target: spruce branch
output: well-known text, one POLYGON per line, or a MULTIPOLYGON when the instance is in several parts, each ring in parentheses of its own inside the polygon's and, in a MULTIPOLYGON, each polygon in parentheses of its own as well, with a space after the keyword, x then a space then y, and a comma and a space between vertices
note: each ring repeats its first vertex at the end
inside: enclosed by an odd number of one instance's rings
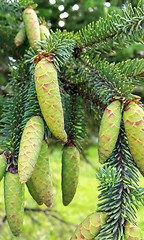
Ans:
POLYGON ((13 162, 13 163, 17 163, 17 159, 18 155, 20 140, 22 132, 21 127, 21 123, 23 118, 24 110, 23 106, 24 94, 23 96, 24 88, 24 76, 26 75, 25 71, 25 69, 26 71, 23 60, 10 69, 11 71, 11 80, 9 85, 11 86, 13 91, 11 95, 4 104, 2 117, 0 122, 1 128, 0 130, 2 135, 1 141, 1 145, 3 146, 6 151, 8 151, 13 162))
POLYGON ((65 123, 65 127, 68 137, 68 139, 73 140, 80 148, 80 145, 84 140, 86 136, 86 124, 85 113, 84 108, 85 110, 83 99, 79 96, 75 94, 71 94, 69 91, 69 94, 66 94, 64 99, 63 100, 64 107, 65 123))
POLYGON ((104 103, 106 103, 110 101, 113 97, 117 97, 122 99, 129 98, 135 87, 131 79, 126 78, 126 76, 122 73, 121 73, 120 69, 115 67, 115 64, 109 64, 107 61, 103 60, 94 61, 86 60, 79 58, 79 59, 83 64, 79 70, 79 75, 80 73, 81 78, 83 78, 87 84, 87 90, 89 87, 94 94, 104 103))
POLYGON ((37 43, 39 47, 40 45, 42 49, 42 53, 48 53, 49 55, 54 57, 54 63, 57 68, 58 69, 65 64, 66 64, 72 53, 74 49, 76 39, 73 33, 74 32, 67 32, 66 30, 62 31, 58 29, 57 29, 55 33, 51 30, 50 33, 51 33, 49 37, 46 37, 46 41, 38 41, 37 43))
POLYGON ((142 201, 137 197, 141 195, 143 198, 143 188, 138 188, 138 182, 139 180, 136 167, 129 150, 127 139, 124 129, 123 123, 122 121, 120 131, 115 148, 107 161, 105 167, 97 174, 97 178, 101 181, 100 182, 99 190, 101 190, 99 197, 98 211, 105 211, 108 216, 107 222, 102 228, 97 238, 98 239, 105 239, 105 235, 109 239, 124 239, 124 225, 125 221, 129 221, 133 222, 136 218, 136 210, 139 206, 143 204, 143 199, 142 201))
POLYGON ((79 52, 83 52, 84 48, 86 50, 89 55, 97 52, 101 53, 102 52, 109 53, 121 48, 127 46, 132 43, 142 43, 143 45, 143 30, 144 14, 143 7, 138 6, 138 7, 133 9, 131 4, 128 5, 123 7, 121 14, 122 15, 119 15, 114 12, 112 12, 110 16, 109 13, 104 19, 100 18, 96 23, 92 22, 86 27, 79 31, 79 39, 77 45, 78 49, 79 47, 79 52))
POLYGON ((134 60, 128 59, 127 61, 123 61, 116 64, 115 66, 121 70, 121 72, 135 84, 139 84, 139 83, 144 81, 144 59, 140 59, 136 58, 138 59, 132 59, 134 60))

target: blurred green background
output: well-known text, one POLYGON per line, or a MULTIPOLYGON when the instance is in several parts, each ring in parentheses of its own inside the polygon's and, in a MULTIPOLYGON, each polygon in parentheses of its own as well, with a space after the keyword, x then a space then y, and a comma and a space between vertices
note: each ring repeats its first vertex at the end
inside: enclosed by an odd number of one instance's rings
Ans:
MULTIPOLYGON (((47 210, 45 206, 39 207, 30 196, 27 189, 25 189, 25 212, 23 232, 22 237, 15 238, 10 235, 9 227, 5 220, 5 216, 3 192, 3 180, 0 184, 0 240, 18 239, 23 240, 68 240, 77 225, 89 214, 96 210, 98 199, 98 192, 97 187, 100 183, 96 179, 96 175, 97 169, 101 166, 98 161, 97 146, 97 127, 92 119, 88 119, 88 127, 89 137, 87 146, 84 152, 84 157, 81 156, 79 183, 77 192, 72 202, 69 206, 65 207, 62 205, 61 186, 61 160, 62 148, 57 144, 55 148, 53 145, 49 148, 49 155, 54 187, 54 202, 51 210, 47 210)), ((102 0, 46 0, 39 0, 34 2, 37 3, 38 16, 45 19, 49 27, 55 31, 56 28, 65 29, 76 32, 90 22, 95 21, 114 10, 119 14, 121 14, 121 7, 125 4, 132 3, 133 7, 137 5, 138 1, 136 0, 131 1, 117 0, 106 1, 102 0)), ((3 103, 6 99, 11 90, 8 85, 9 79, 9 65, 12 66, 14 59, 17 59, 23 56, 25 48, 28 44, 26 40, 24 45, 16 49, 13 41, 21 22, 21 13, 12 14, 5 9, 0 9, 0 34, 2 37, 0 41, 0 114, 1 116, 3 103)), ((142 45, 133 44, 127 48, 121 50, 106 57, 109 62, 117 62, 131 58, 143 58, 144 54, 144 46, 142 45)), ((138 215, 137 221, 144 239, 144 208, 141 207, 138 211, 137 217, 138 215)), ((144 83, 141 87, 137 86, 135 93, 141 96, 144 101, 144 83)), ((144 182, 142 176, 140 176, 140 186, 144 186, 144 182)))

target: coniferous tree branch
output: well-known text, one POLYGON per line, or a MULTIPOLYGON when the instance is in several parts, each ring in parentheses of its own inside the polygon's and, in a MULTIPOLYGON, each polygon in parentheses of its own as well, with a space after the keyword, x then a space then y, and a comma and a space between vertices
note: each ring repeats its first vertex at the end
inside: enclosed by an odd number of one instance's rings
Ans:
POLYGON ((124 129, 123 123, 122 121, 120 131, 116 145, 111 155, 108 159, 103 171, 102 169, 98 175, 97 173, 97 178, 101 181, 100 183, 99 190, 101 190, 101 194, 99 195, 99 199, 100 203, 98 205, 98 210, 106 212, 108 216, 107 223, 103 226, 101 231, 97 238, 98 239, 105 239, 105 235, 109 239, 124 239, 124 227, 126 221, 135 221, 136 217, 136 209, 141 205, 143 205, 143 193, 144 189, 138 187, 138 182, 139 180, 135 164, 130 153, 126 136, 124 129), (140 193, 142 197, 142 201, 138 198, 136 193, 140 193), (111 173, 108 172, 111 171, 111 173))
POLYGON ((96 51, 100 53, 103 52, 107 53, 123 47, 129 45, 127 44, 136 43, 143 43, 143 30, 142 26, 144 21, 143 14, 144 16, 143 7, 144 6, 138 7, 133 9, 131 4, 127 5, 129 6, 125 6, 122 10, 121 15, 119 15, 114 12, 110 15, 108 14, 104 19, 100 18, 96 23, 91 23, 86 27, 79 32, 79 40, 77 45, 81 53, 84 49, 91 54, 96 52, 96 51))
POLYGON ((12 96, 10 96, 7 100, 6 104, 4 104, 4 107, 1 122, 1 134, 2 132, 1 145, 4 147, 5 151, 9 152, 9 153, 12 163, 17 164, 17 160, 19 149, 21 134, 22 134, 21 123, 23 118, 24 110, 23 102, 24 100, 24 83, 25 81, 24 76, 26 76, 24 63, 22 60, 21 62, 12 68, 11 69, 11 80, 10 84, 13 90, 12 96))

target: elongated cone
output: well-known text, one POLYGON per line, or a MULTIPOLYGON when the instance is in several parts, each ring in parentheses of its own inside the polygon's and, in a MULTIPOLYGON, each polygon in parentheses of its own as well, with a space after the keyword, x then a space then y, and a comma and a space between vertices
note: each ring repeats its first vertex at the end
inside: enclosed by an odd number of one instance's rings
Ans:
POLYGON ((79 240, 83 239, 87 240, 90 239, 94 239, 99 233, 101 229, 102 225, 106 223, 106 214, 102 213, 98 213, 94 212, 86 217, 84 221, 77 227, 70 240, 79 240))
POLYGON ((62 157, 62 194, 63 204, 66 206, 71 202, 76 192, 77 187, 78 183, 79 169, 79 153, 77 149, 74 145, 66 145, 63 150, 62 157))
POLYGON ((40 33, 41 41, 45 41, 47 36, 48 38, 50 35, 50 33, 48 29, 45 25, 41 24, 43 25, 40 25, 40 33))
POLYGON ((40 107, 44 118, 50 130, 56 138, 57 138, 65 142, 67 141, 67 137, 66 133, 64 129, 64 119, 62 106, 57 77, 57 72, 52 63, 47 61, 46 58, 42 58, 36 66, 35 71, 35 83, 37 95, 40 107))
POLYGON ((1 181, 4 175, 6 169, 7 163, 6 156, 3 154, 1 154, 0 157, 0 181, 1 181))
POLYGON ((35 12, 31 7, 27 7, 23 12, 23 19, 25 27, 27 37, 29 41, 31 47, 36 48, 35 43, 36 41, 40 40, 40 31, 39 24, 37 16, 35 12))
POLYGON ((135 102, 130 102, 127 107, 127 109, 123 114, 124 125, 127 137, 130 150, 135 162, 143 175, 144 177, 144 112, 142 108, 138 106, 135 102))
POLYGON ((109 157, 113 150, 115 146, 118 136, 120 127, 121 119, 121 105, 119 101, 117 100, 118 101, 114 101, 105 109, 101 122, 99 133, 98 147, 99 159, 100 163, 104 163, 108 157, 109 157))
POLYGON ((27 183, 26 184, 30 194, 35 201, 36 201, 38 205, 42 205, 43 203, 42 199, 40 198, 36 190, 31 178, 27 181, 27 183))
POLYGON ((27 182, 29 178, 30 178, 35 166, 36 162, 38 158, 41 147, 44 134, 44 124, 42 118, 38 116, 34 116, 28 121, 24 129, 21 139, 19 152, 18 161, 18 170, 20 183, 23 184, 27 182))
POLYGON ((38 194, 39 198, 40 198, 42 203, 43 203, 48 207, 50 208, 52 206, 53 198, 53 188, 49 166, 48 151, 48 147, 45 141, 43 139, 42 146, 40 152, 35 168, 31 177, 31 179, 35 188, 35 189, 38 194))
POLYGON ((17 47, 21 45, 24 41, 26 37, 25 27, 21 28, 21 29, 17 34, 14 40, 14 42, 16 46, 17 47))
POLYGON ((131 223, 127 222, 125 227, 125 231, 124 238, 126 240, 142 240, 141 233, 140 235, 140 231, 137 226, 136 226, 131 223))
POLYGON ((18 174, 18 173, 13 174, 9 172, 6 172, 4 180, 4 190, 5 208, 6 214, 8 223, 12 232, 14 236, 19 236, 19 235, 22 231, 23 224, 24 208, 24 186, 21 185, 19 181, 18 174))

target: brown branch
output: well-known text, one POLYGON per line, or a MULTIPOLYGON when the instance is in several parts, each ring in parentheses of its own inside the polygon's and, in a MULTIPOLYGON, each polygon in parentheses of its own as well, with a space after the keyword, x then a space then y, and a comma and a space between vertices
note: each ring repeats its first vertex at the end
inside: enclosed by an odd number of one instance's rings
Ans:
POLYGON ((98 172, 98 168, 97 167, 93 165, 93 163, 88 160, 84 152, 82 151, 81 150, 81 154, 83 158, 83 160, 93 168, 97 171, 95 172, 98 172))
POLYGON ((24 208, 24 211, 41 212, 45 214, 45 215, 49 217, 49 216, 61 222, 62 223, 69 225, 72 225, 76 227, 77 225, 73 223, 66 221, 61 218, 60 218, 52 213, 51 214, 52 211, 48 209, 33 208, 24 208))
MULTIPOLYGON (((59 217, 54 214, 53 213, 53 212, 57 212, 58 211, 54 211, 47 209, 33 208, 24 208, 24 211, 27 212, 39 212, 44 213, 47 217, 51 217, 59 221, 64 224, 70 225, 74 225, 72 226, 77 227, 77 224, 76 224, 66 221, 59 217)), ((7 216, 5 215, 2 220, 0 224, 2 226, 5 222, 7 220, 7 216)))

